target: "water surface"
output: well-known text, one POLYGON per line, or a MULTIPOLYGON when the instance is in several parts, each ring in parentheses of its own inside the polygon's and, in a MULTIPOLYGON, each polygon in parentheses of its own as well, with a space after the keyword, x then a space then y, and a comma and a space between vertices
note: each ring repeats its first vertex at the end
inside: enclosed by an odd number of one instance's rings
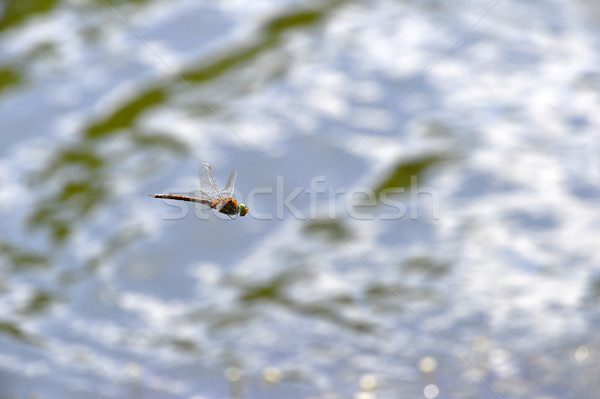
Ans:
POLYGON ((591 397, 597 388, 599 256, 600 141, 597 6, 587 1, 501 2, 316 2, 102 1, 6 1, 0 13, 0 209, 3 227, 0 234, 0 397, 86 398, 341 397, 459 397, 464 398, 591 397), (250 215, 233 220, 148 198, 147 194, 198 189, 198 162, 209 161, 222 185, 233 167, 237 169, 236 197, 250 206, 250 215))

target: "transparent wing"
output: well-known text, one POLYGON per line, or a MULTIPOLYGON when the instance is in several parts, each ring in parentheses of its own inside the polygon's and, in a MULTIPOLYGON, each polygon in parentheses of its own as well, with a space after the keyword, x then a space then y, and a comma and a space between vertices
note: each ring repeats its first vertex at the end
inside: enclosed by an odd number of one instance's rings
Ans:
POLYGON ((197 209, 206 209, 210 208, 211 205, 214 200, 211 196, 202 191, 198 190, 194 190, 189 193, 189 196, 192 197, 204 200, 207 202, 198 203, 200 202, 195 202, 194 205, 197 209))
POLYGON ((197 198, 210 201, 214 201, 213 197, 212 197, 204 192, 199 190, 194 190, 189 193, 189 196, 196 198, 197 198))
POLYGON ((234 189, 234 185, 237 174, 237 171, 234 169, 231 173, 224 189, 221 191, 220 196, 222 198, 227 198, 232 197, 234 189))
POLYGON ((219 190, 211 167, 208 163, 204 161, 200 163, 200 173, 199 173, 201 188, 202 192, 212 198, 216 198, 219 194, 219 190))

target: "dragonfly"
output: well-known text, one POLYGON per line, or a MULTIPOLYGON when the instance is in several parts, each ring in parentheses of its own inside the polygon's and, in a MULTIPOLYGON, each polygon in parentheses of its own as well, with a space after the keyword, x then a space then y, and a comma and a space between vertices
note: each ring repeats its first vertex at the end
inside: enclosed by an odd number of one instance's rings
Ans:
POLYGON ((237 215, 244 216, 248 213, 248 207, 242 203, 238 203, 233 197, 234 185, 237 174, 235 168, 231 173, 224 189, 219 191, 211 166, 208 162, 202 161, 200 165, 199 171, 201 190, 192 191, 189 195, 169 194, 155 194, 150 196, 154 198, 175 200, 193 202, 199 209, 214 209, 232 218, 237 215))

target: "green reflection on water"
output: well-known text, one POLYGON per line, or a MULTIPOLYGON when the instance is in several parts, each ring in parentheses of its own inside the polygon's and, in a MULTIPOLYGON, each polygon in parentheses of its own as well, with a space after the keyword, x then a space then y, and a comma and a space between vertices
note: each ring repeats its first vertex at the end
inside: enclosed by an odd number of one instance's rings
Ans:
MULTIPOLYGON (((275 37, 279 38, 281 33, 289 29, 294 28, 311 25, 322 20, 329 7, 318 10, 305 10, 281 16, 272 20, 266 24, 264 30, 268 37, 275 37)), ((334 5, 336 3, 331 3, 330 7, 334 5)))
POLYGON ((40 253, 37 253, 30 249, 24 249, 8 242, 0 242, 0 257, 14 269, 18 271, 26 271, 39 269, 43 269, 49 266, 49 261, 48 257, 40 253))
POLYGON ((450 264, 445 262, 440 261, 427 256, 419 256, 408 259, 403 266, 404 269, 410 272, 418 273, 426 275, 432 277, 440 277, 447 274, 450 270, 450 264))
POLYGON ((131 128, 137 119, 146 109, 162 104, 167 100, 167 96, 163 88, 156 88, 145 92, 118 108, 114 113, 102 120, 88 127, 85 133, 85 138, 96 139, 109 135, 117 133, 121 129, 126 129, 131 128))
POLYGON ((47 170, 47 173, 41 175, 47 177, 58 170, 70 165, 76 165, 86 170, 95 170, 99 169, 105 165, 105 159, 94 152, 93 147, 91 146, 80 145, 76 147, 66 149, 62 152, 60 157, 57 157, 47 170))
POLYGON ((177 351, 188 354, 196 354, 201 352, 200 346, 195 342, 191 340, 182 338, 173 338, 170 343, 177 351))
POLYGON ((315 301, 305 300, 299 301, 286 295, 286 293, 292 291, 291 286, 294 284, 303 284, 303 278, 293 273, 285 273, 280 275, 274 276, 269 280, 261 284, 247 285, 240 285, 236 288, 241 292, 240 299, 246 303, 253 303, 268 302, 276 304, 295 313, 311 317, 317 317, 345 328, 362 333, 369 333, 373 332, 375 327, 370 323, 365 320, 348 318, 342 315, 340 308, 346 306, 352 306, 356 303, 353 297, 346 295, 342 295, 321 301, 315 301))
POLYGON ((341 242, 346 241, 352 237, 350 230, 341 220, 333 219, 319 219, 306 222, 303 227, 303 232, 308 235, 317 235, 331 242, 341 242))
POLYGON ((257 43, 244 47, 238 49, 232 54, 219 59, 202 67, 184 71, 181 75, 185 81, 198 83, 216 79, 226 72, 237 66, 242 65, 258 56, 267 50, 276 46, 280 41, 286 31, 303 27, 307 27, 316 23, 323 19, 330 7, 325 7, 320 9, 295 11, 291 13, 282 15, 267 22, 262 30, 261 39, 257 43))
POLYGON ((243 293, 240 298, 244 302, 251 302, 259 300, 282 300, 283 298, 286 287, 294 281, 289 276, 285 275, 279 275, 281 276, 276 276, 272 279, 262 284, 242 287, 243 293))
POLYGON ((404 300, 409 300, 413 299, 435 303, 441 300, 437 290, 422 283, 422 277, 434 279, 441 278, 449 272, 451 265, 447 262, 432 257, 428 255, 421 255, 409 258, 401 263, 400 267, 403 277, 401 282, 394 282, 384 283, 376 282, 370 284, 365 293, 370 303, 376 308, 378 312, 388 312, 397 313, 405 311, 404 300))
POLYGON ((50 292, 39 290, 35 294, 26 304, 20 311, 21 314, 29 315, 38 314, 42 313, 50 309, 57 299, 55 295, 50 292))
POLYGON ((0 321, 0 334, 9 336, 19 341, 26 342, 31 344, 35 344, 37 340, 35 340, 24 331, 16 324, 14 322, 6 321, 0 321))
POLYGON ((59 0, 5 0, 2 5, 2 11, 0 14, 0 31, 17 25, 36 15, 46 13, 55 8, 60 2, 59 0))
POLYGON ((365 294, 371 306, 375 309, 377 314, 388 313, 400 314, 406 311, 406 301, 416 300, 422 302, 435 302, 439 301, 437 291, 432 288, 424 287, 416 283, 411 285, 400 283, 389 283, 383 284, 377 283, 373 283, 366 289, 365 294))
POLYGON ((384 190, 395 189, 402 189, 406 190, 411 188, 414 183, 414 177, 418 177, 429 168, 439 163, 445 159, 441 154, 431 154, 412 160, 399 162, 395 168, 374 190, 376 196, 378 199, 384 190))
POLYGON ((22 76, 15 67, 4 66, 0 68, 0 92, 6 89, 19 84, 24 80, 22 76))
POLYGON ((150 149, 154 147, 158 149, 170 150, 174 153, 185 154, 188 150, 186 144, 169 136, 169 134, 165 132, 166 133, 155 133, 135 134, 131 136, 131 140, 138 146, 141 148, 150 149))
POLYGON ((296 312, 310 316, 316 316, 354 331, 362 333, 371 333, 375 331, 375 325, 365 320, 353 318, 353 319, 341 315, 341 309, 335 306, 335 301, 332 302, 328 300, 327 302, 312 304, 291 304, 290 308, 296 311, 296 312))
POLYGON ((83 176, 77 180, 71 180, 66 182, 52 198, 46 198, 38 203, 34 211, 30 216, 28 223, 29 227, 36 228, 45 228, 50 231, 52 239, 57 243, 62 243, 70 236, 75 225, 108 198, 109 190, 105 183, 98 179, 93 178, 97 176, 83 176))

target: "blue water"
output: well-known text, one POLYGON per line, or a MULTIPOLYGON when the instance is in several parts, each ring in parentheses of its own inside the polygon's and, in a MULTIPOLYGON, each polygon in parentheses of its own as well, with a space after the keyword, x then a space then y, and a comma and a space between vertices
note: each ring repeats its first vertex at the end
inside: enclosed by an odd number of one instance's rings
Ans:
POLYGON ((599 268, 600 98, 598 8, 593 2, 464 1, 447 4, 439 2, 323 2, 304 7, 296 2, 133 1, 129 2, 6 2, 0 12, 0 214, 0 398, 273 398, 412 397, 543 398, 592 397, 597 389, 599 268), (234 220, 188 205, 152 199, 147 194, 199 190, 198 163, 210 161, 220 185, 237 168, 236 198, 250 207, 249 215, 234 220))

